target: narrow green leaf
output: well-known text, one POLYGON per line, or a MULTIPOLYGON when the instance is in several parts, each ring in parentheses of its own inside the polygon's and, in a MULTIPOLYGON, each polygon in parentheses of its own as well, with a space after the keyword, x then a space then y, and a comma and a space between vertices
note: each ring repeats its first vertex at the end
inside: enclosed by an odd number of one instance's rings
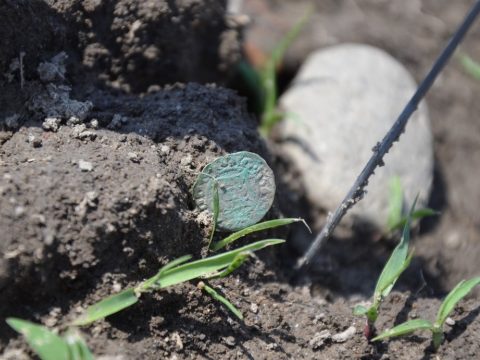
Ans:
POLYGON ((278 219, 261 222, 245 228, 232 234, 220 241, 212 245, 211 248, 213 251, 217 251, 232 243, 240 238, 252 233, 272 228, 274 228, 290 224, 296 222, 303 222, 310 232, 310 229, 304 220, 300 218, 286 218, 282 219, 278 219))
POLYGON ((358 316, 366 315, 367 314, 369 309, 364 306, 360 305, 356 305, 353 309, 353 315, 358 316))
POLYGON ((411 251, 408 256, 403 265, 398 271, 397 273, 392 273, 390 280, 385 280, 385 283, 390 283, 383 291, 381 294, 382 298, 385 298, 391 291, 396 282, 401 275, 409 266, 413 257, 413 251, 411 251))
POLYGON ((275 124, 281 119, 275 111, 277 100, 277 89, 276 70, 288 48, 298 35, 303 28, 310 17, 311 11, 306 11, 305 14, 290 30, 281 40, 272 52, 263 69, 260 73, 260 77, 262 85, 262 93, 263 105, 260 129, 262 135, 268 135, 275 124))
POLYGON ((457 304, 461 300, 467 295, 469 294, 472 289, 476 286, 480 284, 480 277, 475 277, 468 280, 463 280, 459 283, 455 287, 447 296, 443 302, 438 312, 435 324, 438 327, 442 327, 446 319, 457 304))
POLYGON ((164 266, 159 270, 159 274, 161 274, 171 269, 184 263, 192 258, 192 255, 184 255, 177 259, 171 261, 164 266))
POLYGON ((426 329, 432 330, 433 326, 429 321, 421 319, 415 319, 403 323, 391 329, 387 330, 371 340, 376 341, 381 340, 387 338, 400 336, 405 335, 412 333, 417 330, 426 329))
POLYGON ((480 64, 472 59, 471 57, 465 54, 461 54, 463 55, 460 55, 460 61, 464 69, 467 73, 473 77, 478 80, 480 80, 480 64))
POLYGON ((256 242, 226 253, 221 254, 187 263, 166 271, 162 275, 159 279, 158 284, 160 288, 164 288, 170 286, 204 276, 224 269, 228 267, 238 254, 250 251, 256 251, 269 246, 280 244, 285 242, 285 240, 277 239, 269 239, 256 242))
POLYGON ((69 348, 69 360, 94 360, 94 356, 90 351, 86 343, 77 330, 70 329, 64 337, 65 341, 69 348))
POLYGON ((45 327, 34 323, 16 318, 7 318, 6 323, 15 330, 23 335, 28 343, 39 357, 43 360, 68 360, 69 353, 67 344, 63 339, 49 330, 45 327))
POLYGON ((404 269, 405 264, 408 254, 408 250, 410 238, 410 224, 411 214, 413 214, 418 196, 417 196, 410 210, 407 222, 404 227, 402 237, 399 243, 395 248, 385 266, 378 280, 375 290, 375 299, 387 296, 391 290, 394 284, 404 269))
POLYGON ((403 191, 400 179, 401 177, 395 176, 390 180, 389 188, 390 186, 389 192, 388 209, 387 226, 390 231, 401 221, 402 217, 404 200, 403 197, 403 191))
POLYGON ((130 288, 119 293, 106 298, 95 304, 87 308, 84 314, 79 317, 78 319, 73 322, 73 325, 80 326, 87 325, 95 321, 99 320, 116 313, 135 304, 138 300, 137 294, 134 288, 130 288))
POLYGON ((162 275, 162 274, 171 269, 184 263, 193 257, 190 255, 184 255, 184 256, 169 262, 158 271, 156 275, 144 281, 137 286, 134 290, 138 298, 141 293, 150 291, 158 288, 158 281, 162 275))
POLYGON ((252 253, 248 252, 244 252, 246 253, 241 253, 237 255, 226 269, 222 271, 207 277, 208 279, 219 278, 223 278, 229 275, 243 264, 250 255, 252 253))
POLYGON ((235 316, 241 320, 243 320, 243 316, 241 312, 227 299, 218 293, 216 290, 209 286, 203 283, 200 283, 199 286, 201 288, 208 294, 213 298, 221 303, 227 307, 235 316))
MULTIPOLYGON (((426 217, 435 216, 440 215, 440 212, 430 208, 422 208, 417 210, 412 214, 411 219, 412 221, 419 220, 426 217)), ((397 223, 388 228, 392 231, 404 227, 407 221, 407 216, 403 216, 397 223)))

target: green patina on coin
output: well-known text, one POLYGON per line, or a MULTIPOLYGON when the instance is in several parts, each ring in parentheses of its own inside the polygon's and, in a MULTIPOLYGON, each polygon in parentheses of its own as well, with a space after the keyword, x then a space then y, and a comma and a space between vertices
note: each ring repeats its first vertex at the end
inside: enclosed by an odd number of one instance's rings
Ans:
POLYGON ((227 231, 236 231, 256 223, 262 219, 272 205, 275 193, 275 184, 273 172, 264 159, 254 153, 243 151, 223 156, 208 164, 199 175, 193 187, 192 192, 196 205, 202 210, 206 210, 213 214, 214 184, 218 184, 219 206, 219 211, 217 223, 218 228, 227 231))

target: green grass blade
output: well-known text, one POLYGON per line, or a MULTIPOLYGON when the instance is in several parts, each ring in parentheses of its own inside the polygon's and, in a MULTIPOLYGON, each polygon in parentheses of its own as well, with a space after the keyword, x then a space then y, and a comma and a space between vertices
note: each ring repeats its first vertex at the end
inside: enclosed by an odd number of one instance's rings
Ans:
POLYGON ((275 111, 277 100, 277 90, 276 69, 282 60, 287 49, 298 36, 301 31, 310 17, 311 11, 306 11, 304 16, 300 19, 280 41, 271 54, 260 75, 262 85, 263 93, 262 97, 264 102, 262 112, 260 131, 262 135, 268 135, 275 124, 282 119, 275 111))
POLYGON ((480 80, 480 63, 479 63, 475 61, 469 56, 465 54, 461 54, 463 55, 460 55, 460 62, 462 65, 464 69, 469 75, 478 80, 480 80))
POLYGON ((390 293, 394 286, 396 281, 401 275, 408 267, 410 264, 413 257, 413 251, 411 251, 405 260, 404 263, 397 273, 393 273, 390 279, 391 280, 386 280, 386 283, 391 283, 383 290, 382 294, 382 298, 386 297, 390 293))
POLYGON ((182 264, 191 259, 193 257, 190 255, 185 255, 168 263, 160 269, 156 275, 144 281, 137 286, 134 290, 138 298, 141 293, 150 291, 158 287, 157 283, 160 278, 162 274, 169 270, 182 264))
POLYGON ((418 196, 414 202, 410 210, 407 221, 404 227, 402 237, 399 243, 395 248, 385 266, 378 280, 375 290, 375 299, 387 296, 393 287, 394 284, 402 272, 405 268, 405 262, 407 258, 410 238, 410 224, 411 214, 413 214, 418 196))
POLYGON ((300 218, 285 218, 283 219, 278 219, 266 221, 259 223, 253 225, 243 229, 230 235, 222 240, 212 245, 211 248, 213 251, 217 251, 232 243, 240 238, 252 233, 272 228, 274 228, 290 224, 296 222, 303 222, 308 229, 310 230, 308 226, 304 220, 300 218))
POLYGON ((400 179, 398 176, 394 176, 390 181, 389 188, 390 186, 388 205, 388 209, 387 226, 390 231, 401 221, 402 217, 404 200, 403 197, 403 191, 400 179))
POLYGON ((214 274, 211 276, 207 276, 208 279, 219 278, 223 278, 229 275, 242 265, 250 255, 252 253, 248 252, 244 252, 246 253, 241 253, 237 255, 226 269, 218 273, 214 274))
POLYGON ((285 242, 285 240, 277 239, 269 239, 256 242, 237 249, 232 251, 184 264, 164 272, 159 279, 158 284, 159 288, 163 288, 204 276, 225 269, 230 265, 237 255, 246 252, 259 250, 269 246, 280 244, 285 242))
POLYGON ((78 332, 78 331, 70 329, 64 337, 65 340, 69 348, 69 360, 94 360, 94 356, 93 356, 84 340, 78 332))
POLYGON ((159 270, 159 274, 161 274, 171 269, 184 263, 192 258, 192 255, 185 255, 177 259, 171 261, 164 266, 159 270))
POLYGON ((433 326, 429 321, 421 319, 415 319, 403 323, 391 329, 387 330, 371 340, 376 341, 381 340, 387 338, 400 336, 405 335, 412 333, 417 330, 427 329, 432 330, 433 326))
POLYGON ((137 294, 134 288, 130 288, 119 293, 106 298, 95 304, 87 308, 83 315, 73 322, 73 325, 78 326, 88 325, 88 324, 116 313, 135 304, 138 300, 137 294))
POLYGON ((475 277, 468 280, 463 280, 459 283, 455 287, 447 296, 443 302, 438 312, 437 317, 435 324, 437 327, 441 327, 451 312, 455 307, 459 301, 469 294, 472 289, 476 286, 480 284, 480 277, 475 277))
POLYGON ((218 301, 228 308, 228 310, 234 314, 235 316, 241 320, 243 320, 243 316, 241 312, 227 299, 218 293, 216 290, 202 282, 198 286, 202 289, 214 299, 218 301))
MULTIPOLYGON (((430 208, 422 208, 417 210, 412 214, 411 219, 412 221, 421 219, 427 217, 440 215, 440 212, 430 208)), ((399 222, 393 225, 389 228, 392 231, 404 227, 407 221, 407 217, 405 216, 399 220, 399 222)))
POLYGON ((20 333, 25 337, 27 342, 38 356, 42 360, 68 360, 69 353, 67 343, 60 337, 49 330, 45 327, 34 323, 16 318, 7 318, 6 323, 16 331, 20 333))
POLYGON ((356 305, 353 309, 353 315, 358 316, 366 315, 368 312, 368 308, 362 305, 356 305))

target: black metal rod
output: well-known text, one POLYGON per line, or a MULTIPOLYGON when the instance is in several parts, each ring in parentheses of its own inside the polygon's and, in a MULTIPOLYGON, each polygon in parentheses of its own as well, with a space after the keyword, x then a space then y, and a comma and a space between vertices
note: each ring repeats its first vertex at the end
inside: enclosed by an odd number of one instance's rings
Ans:
POLYGON ((480 10, 480 0, 478 0, 473 6, 446 46, 433 65, 431 69, 424 79, 418 87, 415 93, 407 104, 402 112, 380 143, 374 146, 372 155, 344 199, 332 215, 328 215, 327 222, 321 231, 316 237, 303 257, 297 262, 296 269, 299 270, 309 265, 312 259, 332 233, 335 228, 351 207, 361 200, 365 192, 365 188, 368 184, 368 180, 376 168, 383 165, 383 157, 390 149, 395 141, 397 141, 403 132, 408 121, 411 116, 416 110, 419 103, 423 98, 431 87, 437 77, 443 69, 479 14, 480 10))

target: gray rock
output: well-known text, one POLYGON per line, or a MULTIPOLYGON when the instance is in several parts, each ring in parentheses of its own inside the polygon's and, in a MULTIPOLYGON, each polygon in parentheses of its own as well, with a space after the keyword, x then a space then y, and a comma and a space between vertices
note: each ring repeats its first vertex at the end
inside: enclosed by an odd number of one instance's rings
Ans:
MULTIPOLYGON (((371 155, 372 149, 384 136, 416 89, 415 81, 404 67, 384 51, 367 45, 347 44, 322 49, 309 56, 300 70, 292 85, 280 99, 281 106, 286 111, 293 114, 299 121, 284 121, 279 129, 282 140, 282 151, 295 165, 302 174, 306 193, 309 199, 320 207, 333 210, 342 200, 371 155)), ((386 226, 389 192, 389 182, 395 176, 399 176, 405 195, 405 206, 409 206, 419 192, 419 206, 425 205, 430 192, 433 174, 433 152, 432 137, 426 104, 422 103, 410 120, 405 132, 384 159, 385 166, 377 169, 368 186, 366 196, 350 212, 348 218, 382 228, 386 226)))

